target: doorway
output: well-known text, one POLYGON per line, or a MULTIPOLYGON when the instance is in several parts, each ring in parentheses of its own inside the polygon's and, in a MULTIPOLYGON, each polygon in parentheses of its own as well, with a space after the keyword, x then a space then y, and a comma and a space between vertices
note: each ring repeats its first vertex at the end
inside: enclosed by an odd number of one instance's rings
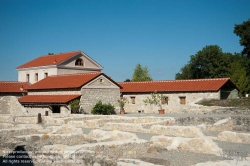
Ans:
POLYGON ((60 106, 56 105, 52 106, 52 113, 60 113, 60 106))

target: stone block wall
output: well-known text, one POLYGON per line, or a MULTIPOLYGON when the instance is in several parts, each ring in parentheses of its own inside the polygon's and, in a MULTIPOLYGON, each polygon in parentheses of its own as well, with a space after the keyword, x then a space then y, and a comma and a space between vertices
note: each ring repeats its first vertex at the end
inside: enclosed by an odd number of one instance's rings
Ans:
POLYGON ((88 88, 83 88, 81 91, 82 96, 81 97, 80 102, 80 106, 82 110, 86 113, 91 113, 91 110, 98 101, 101 101, 106 104, 110 103, 110 104, 115 106, 115 109, 117 106, 117 110, 119 108, 117 100, 119 99, 120 95, 120 89, 118 88, 92 88, 86 89, 88 88))
MULTIPOLYGON (((197 102, 203 99, 219 99, 221 93, 217 92, 199 92, 193 93, 189 92, 191 93, 164 93, 162 94, 168 97, 168 102, 167 104, 163 104, 162 106, 166 113, 175 112, 183 112, 187 111, 197 102), (185 97, 186 103, 181 105, 180 101, 180 97, 185 97)), ((146 97, 151 97, 151 94, 134 94, 130 93, 132 94, 123 94, 123 97, 127 98, 128 102, 128 103, 125 104, 125 111, 128 112, 138 112, 138 110, 143 110, 145 114, 146 113, 158 113, 159 107, 157 106, 152 105, 150 106, 149 104, 147 105, 142 101, 148 98, 146 97), (131 97, 135 97, 135 102, 133 105, 131 97)))
POLYGON ((48 111, 50 115, 51 113, 52 115, 52 110, 48 107, 26 107, 26 110, 30 113, 28 114, 36 116, 40 113, 42 114, 40 115, 45 115, 45 112, 48 111))

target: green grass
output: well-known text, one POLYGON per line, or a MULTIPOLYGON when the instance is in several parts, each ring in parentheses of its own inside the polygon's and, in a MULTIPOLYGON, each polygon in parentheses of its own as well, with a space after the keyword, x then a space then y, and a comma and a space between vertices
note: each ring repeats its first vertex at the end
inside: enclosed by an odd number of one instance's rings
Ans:
POLYGON ((214 100, 206 100, 199 103, 200 104, 206 106, 214 106, 231 107, 236 107, 242 109, 250 109, 250 99, 249 97, 247 98, 231 99, 218 100, 212 99, 214 100))

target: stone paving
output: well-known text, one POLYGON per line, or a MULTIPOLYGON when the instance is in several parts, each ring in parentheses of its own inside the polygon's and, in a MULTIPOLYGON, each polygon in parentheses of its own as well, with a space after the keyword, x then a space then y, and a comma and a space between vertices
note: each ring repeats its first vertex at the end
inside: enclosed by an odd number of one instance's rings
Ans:
MULTIPOLYGON (((159 115, 159 114, 132 113, 123 115, 86 115, 78 114, 66 116, 55 114, 48 116, 42 116, 42 123, 37 124, 37 117, 28 115, 0 114, 0 165, 6 163, 31 163, 34 165, 86 165, 97 166, 101 165, 110 166, 117 165, 121 166, 138 165, 152 166, 157 165, 182 166, 197 165, 195 166, 222 165, 250 165, 250 125, 250 117, 244 115, 245 120, 237 118, 233 115, 222 115, 170 114, 159 115)), ((235 116, 240 117, 240 115, 235 116)))

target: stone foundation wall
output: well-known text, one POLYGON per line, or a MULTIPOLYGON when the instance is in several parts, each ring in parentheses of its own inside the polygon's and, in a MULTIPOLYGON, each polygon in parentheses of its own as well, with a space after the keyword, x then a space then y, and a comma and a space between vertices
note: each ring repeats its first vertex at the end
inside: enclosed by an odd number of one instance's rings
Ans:
MULTIPOLYGON (((162 94, 168 97, 168 102, 167 104, 163 104, 162 106, 166 113, 181 112, 189 112, 190 108, 194 107, 197 102, 204 99, 219 99, 220 97, 220 93, 218 92, 201 92, 197 93, 164 93, 162 94), (185 97, 186 99, 186 103, 181 105, 180 101, 180 97, 185 97)), ((127 98, 128 102, 128 103, 125 104, 125 111, 128 112, 138 112, 138 110, 143 110, 145 114, 146 113, 158 113, 159 107, 152 105, 150 106, 149 104, 147 105, 142 101, 148 98, 146 97, 151 97, 151 94, 123 94, 123 97, 127 98), (131 97, 135 97, 135 102, 133 105, 131 97)))
MULTIPOLYGON (((180 118, 176 119, 176 123, 179 125, 185 125, 183 126, 190 125, 198 125, 202 124, 209 125, 215 124, 217 122, 226 118, 228 117, 224 117, 220 116, 222 117, 190 117, 180 118)), ((231 116, 230 123, 232 125, 226 127, 228 128, 232 128, 232 130, 239 131, 250 131, 250 117, 238 116, 231 116)))
POLYGON ((118 104, 117 100, 119 99, 120 95, 120 89, 116 88, 91 89, 84 89, 84 87, 81 91, 82 97, 81 95, 80 104, 81 110, 82 108, 85 113, 91 113, 91 111, 94 106, 98 101, 102 101, 102 103, 107 103, 105 104, 111 103, 109 104, 113 105, 118 108, 118 104))

